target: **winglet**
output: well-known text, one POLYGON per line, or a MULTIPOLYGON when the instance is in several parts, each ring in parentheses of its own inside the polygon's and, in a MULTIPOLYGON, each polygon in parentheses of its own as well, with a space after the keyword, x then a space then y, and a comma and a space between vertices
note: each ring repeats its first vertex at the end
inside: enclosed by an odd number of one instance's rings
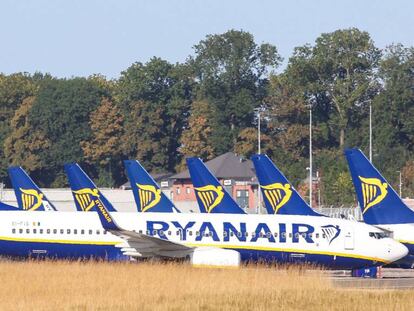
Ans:
POLYGON ((256 154, 251 157, 254 164, 256 172, 268 214, 304 215, 317 216, 323 216, 316 212, 306 203, 293 186, 276 166, 269 158, 267 155, 262 155, 256 154))
POLYGON ((95 199, 98 198, 104 204, 108 211, 112 212, 116 211, 113 206, 100 191, 93 182, 77 163, 71 163, 69 164, 65 164, 65 170, 68 177, 69 182, 77 209, 79 211, 93 211, 97 209, 95 202, 95 199))
POLYGON ((159 186, 137 160, 125 160, 124 162, 129 180, 133 191, 135 201, 137 206, 138 212, 166 212, 170 213, 178 211, 174 205, 161 190, 159 186))
POLYGON ((95 209, 97 212, 101 223, 103 228, 108 231, 114 230, 115 231, 120 231, 121 229, 116 223, 112 216, 99 197, 95 198, 95 209))
POLYGON ((246 214, 227 192, 219 182, 199 158, 194 157, 186 159, 187 164, 195 191, 199 207, 202 213, 217 213, 240 214, 246 214))
POLYGON ((15 166, 8 169, 9 174, 15 193, 17 199, 18 205, 20 210, 37 211, 55 211, 57 210, 51 202, 47 198, 44 194, 29 176, 21 167, 15 166))
POLYGON ((349 167, 359 203, 363 216, 365 222, 372 225, 387 224, 414 223, 414 213, 402 200, 392 187, 374 166, 359 149, 346 149, 345 154, 349 167))

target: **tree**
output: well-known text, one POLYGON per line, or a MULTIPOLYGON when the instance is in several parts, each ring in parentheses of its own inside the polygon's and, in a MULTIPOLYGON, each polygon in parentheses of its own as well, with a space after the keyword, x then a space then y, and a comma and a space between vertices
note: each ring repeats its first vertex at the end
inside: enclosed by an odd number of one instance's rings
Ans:
POLYGON ((378 92, 379 87, 375 75, 381 55, 380 50, 376 48, 368 33, 354 28, 323 34, 317 38, 314 47, 306 45, 295 49, 294 54, 290 59, 286 72, 304 92, 307 103, 313 106, 316 116, 321 115, 326 120, 335 141, 341 149, 345 146, 346 132, 350 127, 357 127, 366 115, 366 107, 378 92))
MULTIPOLYGON (((234 148, 234 152, 237 154, 242 155, 247 158, 251 157, 254 153, 255 155, 258 151, 258 133, 257 128, 250 128, 252 127, 241 130, 237 138, 234 148)), ((266 154, 271 155, 270 138, 265 134, 261 134, 261 152, 266 154)))
POLYGON ((34 130, 29 121, 29 113, 35 100, 35 97, 29 97, 24 99, 22 103, 15 113, 10 123, 11 133, 6 139, 4 145, 4 153, 9 164, 23 166, 27 171, 32 172, 41 169, 44 165, 40 156, 41 151, 47 150, 51 144, 46 138, 43 132, 34 130))
MULTIPOLYGON (((109 186, 113 186, 113 179, 111 171, 108 177, 105 173, 108 166, 111 167, 115 164, 118 164, 122 156, 122 149, 121 149, 124 130, 123 126, 124 118, 119 108, 111 102, 108 98, 103 98, 100 105, 95 111, 91 112, 89 124, 92 131, 92 139, 85 141, 81 141, 81 145, 84 155, 86 161, 99 166, 100 172, 99 176, 101 180, 106 179, 109 186)), ((122 169, 118 165, 117 171, 122 169)))
MULTIPOLYGON (((402 193, 403 197, 412 197, 414 194, 414 160, 408 160, 405 164, 401 171, 402 177, 402 193)), ((398 190, 398 187, 394 188, 398 190)))
POLYGON ((106 90, 101 88, 95 83, 83 78, 75 78, 70 80, 60 79, 52 79, 42 83, 35 101, 29 114, 29 121, 35 131, 43 131, 50 142, 50 147, 46 150, 42 150, 40 156, 46 165, 42 170, 42 177, 46 184, 60 187, 66 185, 66 178, 62 168, 63 164, 69 162, 80 162, 84 161, 83 152, 79 142, 92 139, 92 132, 89 123, 90 117, 90 113, 95 110, 101 102, 101 98, 108 95, 106 90))
POLYGON ((165 112, 165 107, 161 106, 154 108, 150 102, 140 101, 136 101, 129 105, 131 110, 129 114, 130 122, 127 123, 125 127, 125 139, 123 139, 123 149, 128 156, 139 160, 147 170, 162 171, 162 169, 168 167, 168 138, 165 134, 166 132, 164 120, 166 111, 165 112))
MULTIPOLYGON (((0 146, 4 146, 5 139, 10 134, 10 122, 16 110, 25 98, 35 95, 37 88, 37 86, 30 75, 23 73, 15 73, 17 74, 6 75, 0 74, 0 146)), ((7 166, 8 164, 2 148, 0 148, 0 180, 5 180, 7 175, 7 166)))
POLYGON ((159 58, 153 58, 147 64, 135 63, 122 73, 117 85, 115 97, 126 117, 126 146, 125 150, 130 157, 138 157, 145 164, 148 169, 154 167, 158 170, 174 170, 175 165, 180 162, 180 155, 178 151, 180 136, 187 123, 189 109, 192 97, 192 78, 188 66, 182 65, 173 65, 159 58))
POLYGON ((212 129, 211 130, 210 122, 211 108, 208 102, 204 101, 194 101, 192 106, 187 129, 185 129, 181 137, 180 142, 181 146, 179 150, 183 157, 182 161, 177 170, 182 170, 185 166, 185 157, 197 156, 205 160, 211 160, 215 155, 214 150, 211 144, 210 137, 212 129))
POLYGON ((241 129, 251 126, 254 120, 254 108, 259 107, 266 95, 267 77, 267 71, 277 67, 281 59, 275 46, 265 43, 259 45, 255 43, 252 34, 242 31, 231 30, 219 35, 209 35, 195 46, 195 57, 190 59, 189 63, 194 69, 195 74, 199 82, 198 93, 198 98, 208 100, 213 106, 216 113, 212 119, 212 140, 215 152, 219 154, 227 151, 232 148, 241 129))

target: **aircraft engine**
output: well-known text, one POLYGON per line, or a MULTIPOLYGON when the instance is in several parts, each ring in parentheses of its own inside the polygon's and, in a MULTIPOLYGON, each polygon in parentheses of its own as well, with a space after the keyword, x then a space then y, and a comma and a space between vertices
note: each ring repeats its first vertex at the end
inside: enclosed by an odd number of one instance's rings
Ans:
POLYGON ((203 247, 199 247, 194 250, 191 256, 191 264, 198 266, 209 266, 232 267, 239 267, 241 260, 240 253, 236 251, 232 250, 223 249, 217 248, 203 247))

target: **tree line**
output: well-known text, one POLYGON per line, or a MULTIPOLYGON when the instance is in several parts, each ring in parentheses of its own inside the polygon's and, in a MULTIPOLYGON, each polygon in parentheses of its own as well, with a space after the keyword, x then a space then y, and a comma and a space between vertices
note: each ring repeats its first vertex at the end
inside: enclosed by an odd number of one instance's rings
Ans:
POLYGON ((67 185, 63 164, 67 162, 79 162, 96 180, 100 186, 117 186, 126 181, 122 159, 138 159, 150 172, 177 171, 185 168, 185 156, 198 156, 207 160, 230 150, 249 158, 257 149, 257 111, 260 111, 262 128, 262 150, 268 154, 296 186, 305 178, 309 152, 309 108, 313 114, 313 145, 314 165, 320 177, 321 200, 323 204, 346 204, 355 202, 355 196, 343 152, 345 147, 358 147, 368 153, 368 118, 370 105, 373 113, 373 162, 397 188, 400 171, 403 181, 403 196, 414 194, 414 48, 396 44, 383 49, 376 47, 368 32, 352 28, 321 34, 314 43, 296 47, 285 68, 280 70, 282 58, 274 45, 256 42, 252 34, 244 31, 230 30, 222 34, 208 35, 194 46, 194 52, 185 62, 173 64, 155 56, 146 63, 136 62, 121 73, 119 78, 111 80, 101 75, 60 79, 45 73, 0 75, 0 180, 9 185, 6 168, 12 165, 22 165, 41 186, 62 187, 67 185))

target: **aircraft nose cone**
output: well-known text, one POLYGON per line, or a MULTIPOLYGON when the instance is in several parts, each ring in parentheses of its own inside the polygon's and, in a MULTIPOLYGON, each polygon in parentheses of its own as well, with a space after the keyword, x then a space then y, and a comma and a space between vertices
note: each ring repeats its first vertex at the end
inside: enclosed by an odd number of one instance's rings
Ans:
POLYGON ((396 241, 392 241, 392 242, 389 249, 389 253, 392 261, 395 261, 407 256, 408 252, 409 252, 407 247, 401 243, 400 243, 396 241))

